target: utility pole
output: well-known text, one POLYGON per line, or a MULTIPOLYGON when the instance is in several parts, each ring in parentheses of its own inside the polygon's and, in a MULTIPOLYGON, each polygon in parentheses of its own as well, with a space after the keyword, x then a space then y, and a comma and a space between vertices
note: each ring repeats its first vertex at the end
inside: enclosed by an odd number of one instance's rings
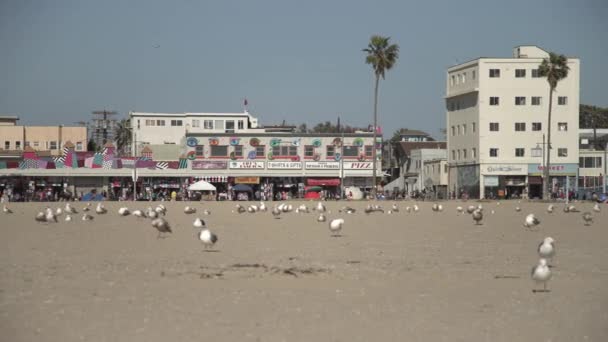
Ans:
POLYGON ((603 193, 606 194, 606 181, 608 180, 607 171, 608 170, 607 165, 607 155, 608 145, 608 141, 606 141, 604 147, 604 157, 603 161, 604 167, 604 173, 602 181, 603 187, 603 193))
POLYGON ((136 156, 137 152, 136 139, 136 134, 135 130, 131 126, 133 143, 132 149, 132 153, 133 157, 135 157, 134 165, 132 173, 133 187, 133 197, 134 201, 137 201, 137 184, 136 186, 138 176, 137 175, 137 160, 136 156))

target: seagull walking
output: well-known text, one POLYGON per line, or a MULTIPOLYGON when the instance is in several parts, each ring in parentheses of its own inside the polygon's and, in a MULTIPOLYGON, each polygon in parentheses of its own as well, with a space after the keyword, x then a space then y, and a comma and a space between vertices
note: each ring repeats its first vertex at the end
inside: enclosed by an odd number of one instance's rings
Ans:
POLYGON ((199 234, 199 239, 203 244, 206 251, 207 249, 208 248, 213 247, 218 240, 218 239, 217 235, 213 233, 208 229, 203 229, 199 234))
POLYGON ((200 218, 196 218, 193 223, 193 226, 196 228, 204 228, 206 226, 205 221, 201 220, 200 218))
POLYGON ((594 203, 596 204, 593 207, 593 211, 598 213, 602 210, 601 209, 598 203, 594 203))
POLYGON ((593 223, 593 217, 591 213, 589 212, 584 212, 582 215, 583 221, 585 222, 585 226, 589 226, 590 225, 593 223))
POLYGON ((529 228, 531 228, 536 226, 541 223, 540 222, 540 221, 534 214, 530 214, 526 216, 524 224, 524 227, 529 228))
POLYGON ((158 238, 165 237, 165 233, 172 233, 171 227, 170 226, 168 222, 163 218, 157 218, 151 221, 151 223, 153 227, 157 229, 158 233, 157 239, 158 238))
POLYGON ((339 219, 335 219, 331 221, 329 225, 329 229, 332 235, 336 237, 342 229, 344 223, 344 219, 340 218, 339 219))
POLYGON ((533 293, 540 292, 550 292, 547 289, 547 282, 552 278, 552 273, 549 267, 548 268, 547 259, 541 258, 538 264, 532 268, 531 275, 532 280, 534 280, 536 284, 543 283, 543 290, 533 289, 533 293))
POLYGON ((102 203, 98 203, 98 204, 95 211, 96 211, 97 214, 105 214, 107 213, 107 209, 104 207, 102 203))
POLYGON ((473 210, 472 217, 475 222, 475 225, 480 225, 481 220, 482 222, 483 216, 482 211, 478 209, 477 208, 474 212, 473 210))
POLYGON ((556 251, 555 248, 555 241, 554 239, 550 237, 546 237, 539 245, 537 251, 540 258, 548 260, 552 260, 554 256, 556 251))
POLYGON ((3 207, 3 213, 6 214, 12 214, 13 212, 12 210, 5 205, 3 207))
POLYGON ((547 211, 549 213, 553 213, 554 209, 554 204, 553 206, 552 204, 548 206, 547 211))

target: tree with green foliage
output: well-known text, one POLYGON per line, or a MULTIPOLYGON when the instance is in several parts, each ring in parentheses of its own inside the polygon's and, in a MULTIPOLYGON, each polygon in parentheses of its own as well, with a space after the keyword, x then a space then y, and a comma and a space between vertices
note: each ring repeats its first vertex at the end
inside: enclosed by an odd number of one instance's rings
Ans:
POLYGON ((93 139, 90 139, 87 144, 87 151, 92 152, 96 152, 98 150, 98 146, 97 145, 93 139))
POLYGON ((365 63, 372 66, 375 78, 374 97, 373 135, 374 147, 372 151, 373 165, 373 180, 372 195, 375 200, 377 192, 377 173, 376 169, 377 161, 375 143, 376 145, 377 127, 377 117, 378 91, 380 78, 385 79, 385 73, 395 65, 399 57, 399 46, 396 44, 390 44, 390 37, 385 37, 377 35, 373 35, 368 43, 368 47, 362 50, 366 53, 365 63))
POLYGON ((604 146, 599 146, 601 145, 597 138, 597 128, 608 128, 608 108, 604 108, 590 105, 581 104, 579 112, 579 127, 583 129, 589 128, 593 129, 593 144, 594 148, 603 150, 604 146))
POLYGON ((546 162, 544 172, 544 186, 543 199, 550 199, 550 175, 551 137, 551 128, 552 104, 553 94, 560 80, 564 79, 568 76, 569 66, 567 65, 568 61, 564 55, 559 55, 555 53, 551 52, 548 58, 544 58, 539 68, 539 75, 546 78, 549 85, 549 103, 548 110, 547 133, 547 143, 549 147, 549 151, 546 155, 546 162))

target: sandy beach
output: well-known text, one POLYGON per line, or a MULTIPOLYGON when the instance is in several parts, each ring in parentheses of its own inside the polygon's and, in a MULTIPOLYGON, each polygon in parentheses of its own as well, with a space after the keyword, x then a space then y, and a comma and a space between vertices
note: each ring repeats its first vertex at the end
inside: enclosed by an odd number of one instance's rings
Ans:
MULTIPOLYGON (((584 226, 580 213, 563 213, 560 203, 553 214, 546 213, 546 203, 485 202, 483 225, 475 226, 469 214, 457 215, 455 206, 479 203, 443 202, 444 212, 431 212, 431 203, 419 202, 420 213, 404 212, 414 201, 397 202, 401 210, 392 214, 364 214, 362 209, 368 202, 328 202, 329 218, 343 217, 345 222, 341 237, 331 237, 326 223, 316 223, 316 214, 286 214, 275 220, 270 213, 233 214, 235 202, 165 203, 174 234, 160 240, 147 219, 117 216, 117 208, 146 209, 150 202, 105 202, 109 212, 89 222, 81 221, 83 203, 74 205, 80 212, 72 222, 41 224, 34 221, 34 214, 48 205, 64 207, 62 203, 10 203, 13 214, 0 214, 0 334, 2 341, 416 341, 606 341, 608 334, 608 206, 604 205, 591 226, 584 226), (549 293, 534 293, 529 271, 538 261, 537 246, 546 235, 555 238, 557 250, 549 293), (220 238, 213 251, 205 252, 191 223, 200 216, 220 238), (536 230, 526 230, 522 224, 527 213, 536 213, 542 222, 536 230), (337 213, 344 204, 359 209, 355 214, 337 213), (198 213, 189 216, 183 213, 184 205, 196 206, 198 213), (202 209, 210 209, 211 215, 203 216, 202 209), (524 210, 515 212, 517 204, 524 210)), ((580 211, 591 211, 592 203, 576 203, 580 211)), ((379 202, 386 210, 392 202, 379 202)))

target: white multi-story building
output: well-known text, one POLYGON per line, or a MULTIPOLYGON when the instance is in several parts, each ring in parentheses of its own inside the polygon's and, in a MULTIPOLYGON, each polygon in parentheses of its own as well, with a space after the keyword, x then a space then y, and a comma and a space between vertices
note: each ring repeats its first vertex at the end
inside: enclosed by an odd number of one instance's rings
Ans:
MULTIPOLYGON (((488 194, 508 196, 527 193, 529 197, 541 197, 542 190, 543 153, 549 149, 543 144, 543 138, 547 133, 549 86, 547 80, 538 74, 538 67, 549 54, 537 46, 520 46, 515 48, 512 58, 480 58, 451 67, 447 70, 446 95, 448 150, 448 162, 450 170, 450 190, 458 193, 467 192, 470 196, 483 198, 488 194)), ((553 95, 552 119, 551 180, 555 192, 564 189, 568 180, 572 189, 576 184, 579 156, 578 136, 579 120, 579 82, 580 62, 578 58, 568 58, 569 73, 567 78, 560 81, 553 95)))

